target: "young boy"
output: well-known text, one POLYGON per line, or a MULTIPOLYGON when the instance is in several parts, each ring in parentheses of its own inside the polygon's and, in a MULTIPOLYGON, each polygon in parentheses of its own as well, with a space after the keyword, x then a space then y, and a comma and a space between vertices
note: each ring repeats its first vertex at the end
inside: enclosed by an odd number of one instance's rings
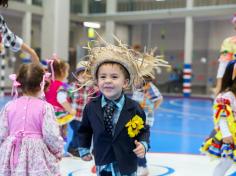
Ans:
POLYGON ((73 155, 77 157, 79 157, 78 147, 79 147, 78 137, 78 133, 77 132, 80 126, 82 119, 83 110, 85 106, 90 100, 91 98, 95 98, 97 95, 97 88, 92 84, 85 84, 89 78, 87 74, 86 73, 86 69, 87 61, 80 61, 77 65, 76 71, 74 76, 75 76, 76 81, 73 82, 70 87, 73 91, 71 98, 73 108, 76 109, 76 115, 74 120, 70 122, 70 125, 73 131, 73 136, 71 142, 69 143, 68 152, 73 155))
POLYGON ((90 66, 92 77, 96 82, 101 93, 99 97, 94 99, 88 104, 85 106, 82 123, 79 130, 79 150, 81 158, 86 161, 92 160, 92 157, 90 153, 91 141, 93 136, 93 152, 95 160, 96 170, 98 176, 135 176, 137 168, 137 158, 143 158, 148 148, 148 142, 149 130, 146 126, 145 122, 146 120, 145 113, 138 104, 138 103, 124 95, 123 90, 134 85, 134 80, 139 79, 139 71, 135 59, 127 48, 123 46, 116 46, 106 43, 106 47, 98 47, 90 48, 90 66))
MULTIPOLYGON (((153 78, 149 77, 151 76, 147 76, 143 78, 145 79, 144 80, 143 84, 139 85, 137 90, 133 92, 133 94, 132 99, 138 102, 143 109, 146 115, 146 123, 149 128, 153 126, 154 120, 154 112, 160 105, 163 100, 163 98, 160 92, 156 86, 152 83, 153 78)), ((147 161, 145 156, 144 158, 140 159, 138 159, 138 166, 137 175, 140 176, 147 176, 149 173, 147 166, 147 161)))

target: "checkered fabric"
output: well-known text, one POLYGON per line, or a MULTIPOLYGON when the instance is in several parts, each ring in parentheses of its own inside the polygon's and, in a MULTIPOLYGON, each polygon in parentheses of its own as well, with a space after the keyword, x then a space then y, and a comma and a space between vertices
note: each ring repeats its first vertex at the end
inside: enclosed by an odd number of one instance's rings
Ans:
MULTIPOLYGON (((73 108, 77 109, 76 110, 76 120, 77 120, 81 121, 82 119, 83 114, 83 110, 86 104, 93 98, 98 94, 95 90, 93 86, 88 86, 81 88, 75 92, 71 98, 73 108)), ((76 83, 73 83, 71 84, 72 90, 79 88, 77 84, 76 83)))
POLYGON ((7 26, 7 25, 3 17, 3 16, 0 15, 0 33, 2 40, 2 42, 6 48, 10 48, 13 52, 16 52, 20 50, 23 43, 23 40, 17 36, 13 33, 11 31, 7 26))

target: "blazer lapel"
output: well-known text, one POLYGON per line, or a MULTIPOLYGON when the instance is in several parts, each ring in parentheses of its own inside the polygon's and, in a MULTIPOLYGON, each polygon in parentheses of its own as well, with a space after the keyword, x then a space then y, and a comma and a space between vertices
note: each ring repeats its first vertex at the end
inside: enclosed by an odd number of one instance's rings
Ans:
POLYGON ((103 125, 104 126, 103 118, 103 114, 101 104, 101 96, 98 97, 98 98, 94 100, 95 105, 94 103, 94 109, 91 111, 94 111, 98 117, 100 121, 103 125))
MULTIPOLYGON (((125 103, 121 112, 117 123, 115 129, 113 140, 115 140, 118 135, 122 130, 123 128, 127 128, 125 126, 132 117, 132 109, 134 108, 134 104, 126 97, 125 103)), ((127 132, 128 134, 128 131, 127 132)))

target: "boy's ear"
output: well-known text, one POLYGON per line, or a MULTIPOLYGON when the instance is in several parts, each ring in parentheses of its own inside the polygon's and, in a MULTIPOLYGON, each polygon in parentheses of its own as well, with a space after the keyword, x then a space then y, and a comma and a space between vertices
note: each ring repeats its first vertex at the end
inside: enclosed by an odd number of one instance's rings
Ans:
POLYGON ((129 79, 125 79, 123 87, 125 89, 128 87, 130 79, 129 81, 129 79))

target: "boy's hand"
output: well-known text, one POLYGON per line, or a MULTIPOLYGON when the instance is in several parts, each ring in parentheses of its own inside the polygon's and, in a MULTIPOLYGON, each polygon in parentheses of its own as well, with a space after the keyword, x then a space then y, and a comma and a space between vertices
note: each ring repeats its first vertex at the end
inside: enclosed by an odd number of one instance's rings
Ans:
POLYGON ((70 112, 71 115, 75 116, 76 114, 76 110, 74 109, 73 108, 70 112))
POLYGON ((223 142, 227 144, 233 144, 234 142, 232 136, 228 136, 228 137, 223 138, 223 142))
POLYGON ((144 145, 136 140, 135 139, 135 143, 136 147, 133 151, 137 156, 138 157, 140 158, 144 158, 145 154, 145 149, 144 145))
POLYGON ((93 159, 91 155, 92 154, 87 154, 89 155, 86 155, 82 157, 82 160, 87 161, 91 161, 93 159))

